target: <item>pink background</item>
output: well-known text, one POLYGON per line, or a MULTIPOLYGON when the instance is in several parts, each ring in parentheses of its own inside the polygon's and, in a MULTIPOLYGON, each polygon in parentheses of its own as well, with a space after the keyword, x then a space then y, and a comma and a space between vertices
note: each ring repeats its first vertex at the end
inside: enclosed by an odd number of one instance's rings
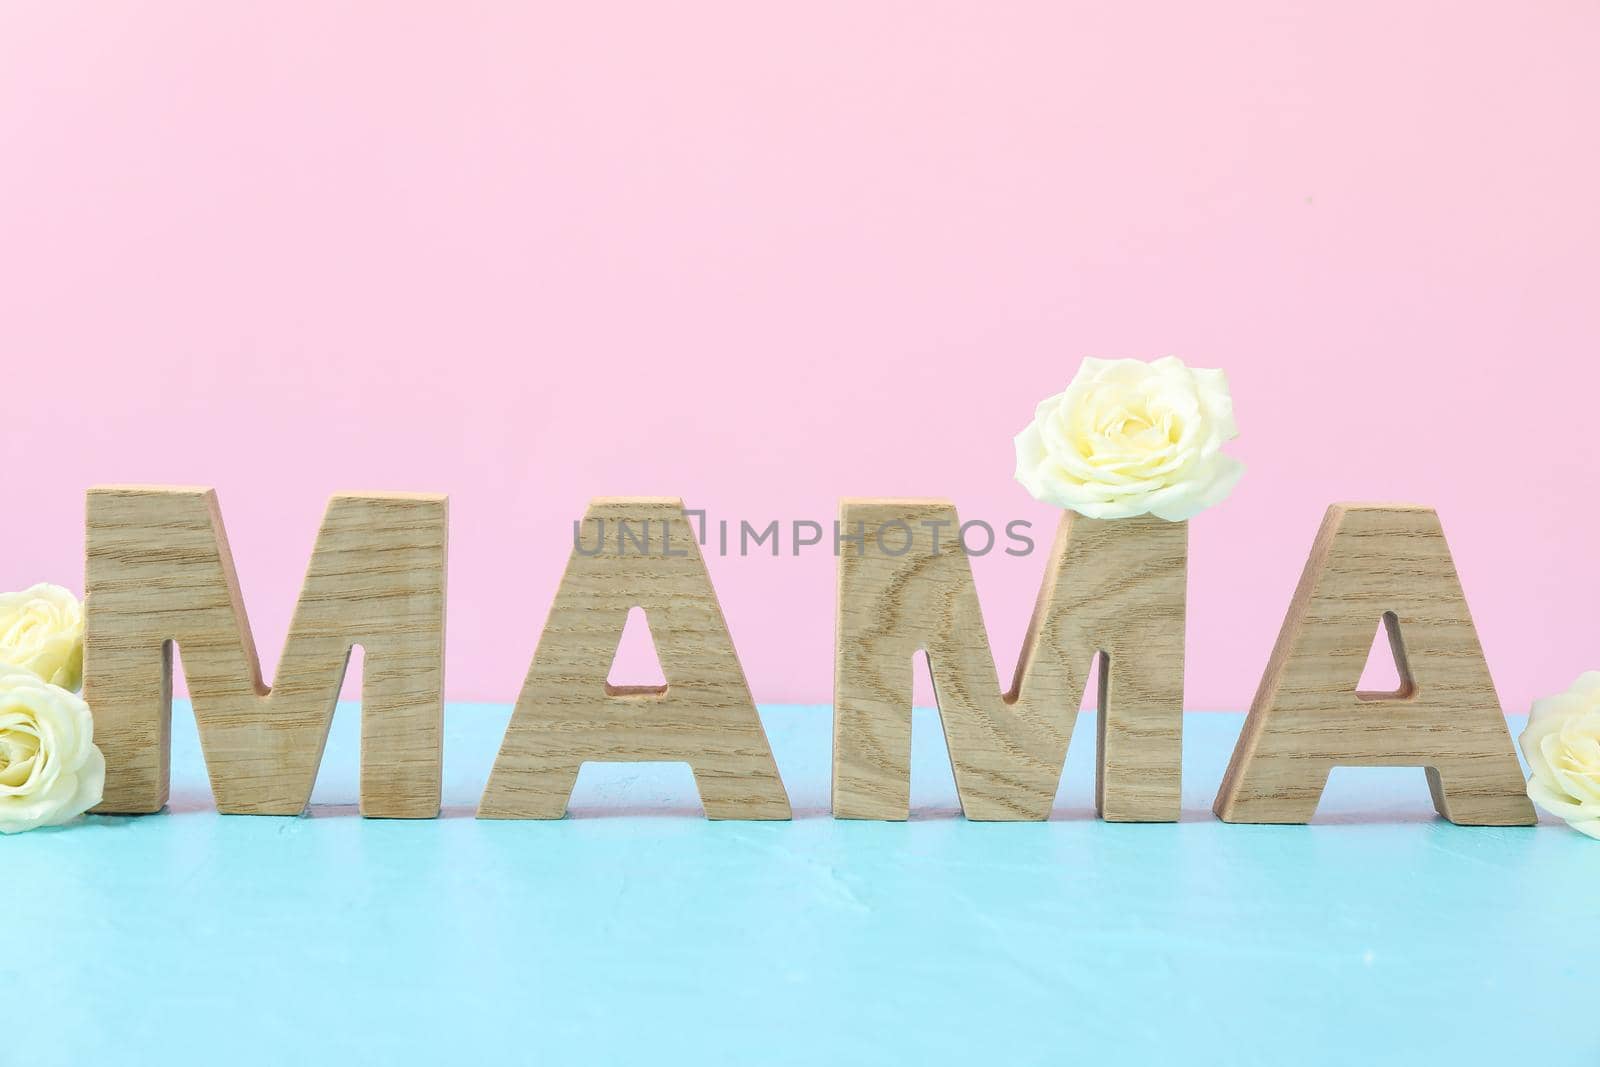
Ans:
MULTIPOLYGON (((1503 697, 1512 711, 1600 663, 1596 389, 1600 384, 1599 4, 1131 4, 1115 3, 78 4, 13 1, 0 8, 0 354, 4 368, 4 588, 47 578, 81 589, 81 491, 92 482, 168 482, 217 486, 259 641, 271 672, 326 497, 337 489, 434 489, 452 494, 450 690, 455 699, 513 699, 570 546, 570 521, 594 494, 676 494, 725 518, 832 520, 841 495, 946 495, 969 517, 1054 519, 1012 481, 1011 436, 1087 355, 1179 356, 1231 373, 1248 473, 1234 497, 1193 524, 1188 704, 1231 709, 1248 703, 1325 504, 1340 499, 1414 499, 1440 508, 1503 697)), ((834 561, 814 552, 709 562, 754 690, 766 702, 830 699, 834 561)), ((1008 678, 1045 561, 1044 553, 975 564, 996 650, 1008 678)))

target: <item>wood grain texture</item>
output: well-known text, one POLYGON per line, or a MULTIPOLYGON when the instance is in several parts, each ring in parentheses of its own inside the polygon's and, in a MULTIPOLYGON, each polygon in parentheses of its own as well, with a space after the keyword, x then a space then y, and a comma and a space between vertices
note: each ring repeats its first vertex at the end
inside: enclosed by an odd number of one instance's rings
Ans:
POLYGON ((1535 822, 1520 767, 1439 520, 1430 508, 1404 505, 1334 505, 1325 516, 1214 805, 1217 816, 1230 823, 1303 823, 1311 820, 1333 766, 1424 766, 1436 810, 1451 822, 1468 825, 1521 825, 1535 822), (1358 693, 1357 688, 1379 620, 1385 625, 1403 683, 1391 694, 1358 693))
POLYGON ((108 762, 102 812, 139 813, 160 811, 168 796, 173 643, 179 647, 218 811, 235 814, 299 814, 308 802, 353 644, 364 647, 360 809, 368 817, 429 818, 438 815, 441 785, 447 506, 444 496, 400 494, 338 495, 329 502, 271 690, 264 684, 215 493, 208 488, 96 487, 87 492, 85 696, 94 714, 96 739, 108 762))
POLYGON ((591 503, 559 588, 479 808, 479 818, 550 819, 563 817, 582 762, 683 761, 691 766, 706 816, 713 819, 779 820, 791 818, 790 805, 682 501, 663 498, 609 498, 591 503), (667 685, 658 687, 616 687, 606 681, 631 607, 643 607, 667 685))
POLYGON ((1091 664, 1100 656, 1096 805, 1109 821, 1173 821, 1179 814, 1188 526, 1147 517, 1103 522, 1066 513, 1061 520, 1011 689, 1002 694, 955 508, 938 500, 845 500, 840 511, 842 534, 865 533, 861 546, 840 545, 835 690, 833 805, 836 818, 908 819, 913 654, 925 649, 963 811, 973 820, 1040 820, 1049 816, 1091 664))

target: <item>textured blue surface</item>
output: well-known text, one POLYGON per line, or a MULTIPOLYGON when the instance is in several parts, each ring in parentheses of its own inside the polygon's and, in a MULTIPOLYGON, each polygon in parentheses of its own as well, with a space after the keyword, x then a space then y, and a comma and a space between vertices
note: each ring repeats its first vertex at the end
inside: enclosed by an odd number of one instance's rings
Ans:
POLYGON ((793 824, 707 823, 684 765, 587 766, 565 822, 478 822, 470 818, 509 712, 503 707, 456 705, 447 718, 445 817, 432 822, 361 821, 354 809, 358 715, 340 707, 310 814, 300 818, 216 816, 187 708, 176 711, 173 802, 168 816, 109 818, 0 840, 7 895, 0 977, 10 1002, 0 1064, 571 1063, 952 1063, 1173 1062, 1251 1064, 1509 1062, 1600 1064, 1594 960, 1600 957, 1600 845, 1553 823, 1518 829, 1457 829, 1433 817, 1421 770, 1337 770, 1312 827, 1233 827, 1212 821, 1208 806, 1242 719, 1235 714, 1187 717, 1184 821, 1169 825, 1106 825, 1091 818, 1093 718, 1081 719, 1054 819, 1044 824, 969 824, 960 819, 935 717, 918 711, 910 823, 837 822, 827 817, 830 740, 827 708, 764 708, 768 732, 797 813, 793 824))

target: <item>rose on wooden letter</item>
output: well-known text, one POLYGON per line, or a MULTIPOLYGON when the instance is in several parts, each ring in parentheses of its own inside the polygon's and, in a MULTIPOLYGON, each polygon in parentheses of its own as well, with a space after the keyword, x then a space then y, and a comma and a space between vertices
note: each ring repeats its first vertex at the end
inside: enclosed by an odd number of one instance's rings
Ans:
POLYGON ((1220 451, 1237 433, 1227 379, 1221 370, 1190 368, 1172 356, 1153 361, 1085 359, 1066 390, 1039 403, 1033 421, 1015 438, 1017 479, 1037 499, 1099 520, 1148 514, 1172 521, 1186 520, 1225 498, 1242 475, 1243 465, 1220 451))

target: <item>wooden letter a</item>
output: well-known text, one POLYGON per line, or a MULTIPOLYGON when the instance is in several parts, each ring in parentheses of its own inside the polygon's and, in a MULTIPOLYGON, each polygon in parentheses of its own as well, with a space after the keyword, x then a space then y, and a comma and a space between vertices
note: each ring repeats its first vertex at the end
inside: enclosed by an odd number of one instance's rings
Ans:
POLYGON ((1311 820, 1333 766, 1423 766, 1437 811, 1452 822, 1469 825, 1521 825, 1535 822, 1524 780, 1437 515, 1429 508, 1400 505, 1333 505, 1326 514, 1217 797, 1214 811, 1224 821, 1242 823, 1303 823, 1311 820), (1357 693, 1357 687, 1379 619, 1385 624, 1402 680, 1398 693, 1357 693))
POLYGON ((715 819, 790 819, 790 806, 696 541, 680 500, 657 498, 596 499, 588 510, 480 805, 479 818, 561 819, 583 762, 683 761, 691 766, 706 816, 715 819), (605 681, 631 607, 644 608, 667 684, 660 687, 615 687, 605 681))

